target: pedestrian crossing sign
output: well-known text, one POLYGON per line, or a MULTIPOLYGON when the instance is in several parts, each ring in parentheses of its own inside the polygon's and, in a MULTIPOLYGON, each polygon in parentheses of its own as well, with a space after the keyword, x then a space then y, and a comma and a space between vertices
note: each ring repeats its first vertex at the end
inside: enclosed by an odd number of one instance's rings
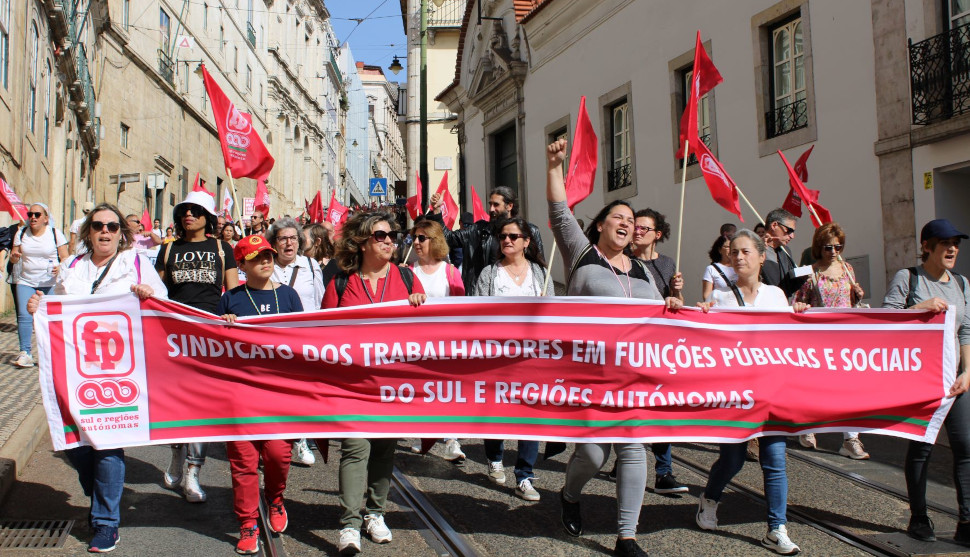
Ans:
POLYGON ((371 178, 369 181, 369 196, 374 197, 381 197, 387 195, 387 178, 371 178))

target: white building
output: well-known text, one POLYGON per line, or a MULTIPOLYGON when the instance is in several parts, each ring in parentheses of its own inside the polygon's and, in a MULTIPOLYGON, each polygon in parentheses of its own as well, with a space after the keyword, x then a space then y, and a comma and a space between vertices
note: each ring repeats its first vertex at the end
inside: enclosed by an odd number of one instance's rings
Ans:
POLYGON ((390 191, 389 200, 394 201, 393 189, 396 182, 407 180, 406 155, 402 136, 397 121, 397 108, 399 87, 396 83, 388 81, 381 67, 358 62, 357 67, 367 99, 369 116, 368 131, 368 138, 370 165, 370 176, 387 178, 390 191))

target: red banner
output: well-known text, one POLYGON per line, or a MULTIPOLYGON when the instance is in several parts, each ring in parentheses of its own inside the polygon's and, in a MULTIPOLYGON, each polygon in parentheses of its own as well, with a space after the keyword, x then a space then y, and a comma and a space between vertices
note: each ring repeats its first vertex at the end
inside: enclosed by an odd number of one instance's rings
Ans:
POLYGON ((495 298, 433 299, 417 309, 400 302, 316 312, 247 318, 234 326, 184 305, 153 299, 140 303, 133 295, 46 297, 34 321, 40 347, 43 397, 56 449, 88 443, 100 448, 206 440, 335 437, 457 437, 578 441, 737 441, 766 434, 835 431, 865 431, 933 442, 951 401, 943 398, 955 376, 954 317, 950 314, 881 310, 754 311, 670 312, 654 303, 608 298, 495 298))

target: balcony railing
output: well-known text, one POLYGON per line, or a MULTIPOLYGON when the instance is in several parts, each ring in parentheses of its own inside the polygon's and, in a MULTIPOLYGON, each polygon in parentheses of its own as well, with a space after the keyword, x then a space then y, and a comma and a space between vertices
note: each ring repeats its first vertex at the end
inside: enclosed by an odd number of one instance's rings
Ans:
POLYGON ((247 22, 247 38, 252 47, 256 48, 256 35, 255 30, 252 25, 251 22, 247 22))
MULTIPOLYGON (((711 147, 712 137, 710 133, 700 136, 701 141, 709 148, 711 147)), ((688 159, 687 164, 689 166, 697 164, 697 160, 696 156, 693 152, 688 159)), ((677 159, 679 166, 683 161, 683 157, 678 157, 677 159)))
POLYGON ((773 138, 806 127, 808 123, 808 104, 806 99, 801 99, 788 104, 776 107, 765 114, 766 132, 766 138, 773 138))
POLYGON ((158 51, 159 65, 159 73, 166 81, 173 85, 174 85, 174 63, 171 57, 163 50, 159 49, 158 51))
POLYGON ((437 7, 432 3, 428 2, 428 27, 461 27, 466 4, 465 0, 446 0, 441 7, 437 7))
POLYGON ((608 171, 608 191, 615 191, 632 185, 632 167, 629 163, 628 165, 614 166, 613 169, 608 171))
POLYGON ((970 112, 970 23, 916 43, 909 41, 910 67, 913 124, 929 124, 945 120, 954 116, 970 112))

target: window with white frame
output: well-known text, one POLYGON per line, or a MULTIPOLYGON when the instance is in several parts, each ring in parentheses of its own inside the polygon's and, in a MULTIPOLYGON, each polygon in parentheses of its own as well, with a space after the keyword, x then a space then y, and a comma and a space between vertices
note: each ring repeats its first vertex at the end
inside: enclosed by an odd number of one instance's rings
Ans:
POLYGON ((630 106, 626 98, 610 106, 610 136, 611 140, 610 157, 610 169, 608 173, 608 191, 614 191, 631 185, 631 160, 629 114, 630 106))
POLYGON ((39 67, 39 34, 36 22, 32 20, 30 34, 30 60, 28 96, 28 128, 31 133, 36 133, 36 118, 37 90, 39 67))
POLYGON ((251 67, 248 63, 245 68, 245 84, 247 92, 252 90, 252 71, 251 67))
POLYGON ((159 13, 160 47, 166 53, 171 42, 171 23, 169 14, 165 10, 160 8, 159 13))
POLYGON ((130 127, 124 123, 120 123, 120 145, 122 149, 129 149, 129 143, 130 127))
POLYGON ((122 7, 122 25, 125 30, 128 30, 130 26, 130 0, 123 0, 122 7))
MULTIPOLYGON (((697 119, 698 136, 705 145, 710 148, 712 144, 712 115, 711 115, 709 94, 705 94, 698 100, 697 119)), ((681 70, 680 97, 678 107, 681 118, 688 105, 689 97, 692 89, 693 65, 681 70)), ((688 166, 698 163, 696 156, 692 153, 687 162, 688 166)), ((683 148, 682 140, 678 139, 677 152, 681 152, 683 148)), ((683 163, 683 159, 678 158, 680 168, 683 163)), ((682 120, 678 119, 676 124, 680 124, 682 120)))
POLYGON ((43 152, 45 157, 49 155, 50 131, 51 102, 53 82, 52 65, 51 60, 47 60, 46 64, 44 109, 43 152))
POLYGON ((771 30, 771 53, 772 67, 770 88, 771 92, 771 110, 767 120, 767 137, 775 137, 805 127, 808 122, 807 94, 802 19, 798 17, 774 26, 771 30))
POLYGON ((9 88, 10 41, 10 0, 0 0, 0 85, 5 89, 9 88))

